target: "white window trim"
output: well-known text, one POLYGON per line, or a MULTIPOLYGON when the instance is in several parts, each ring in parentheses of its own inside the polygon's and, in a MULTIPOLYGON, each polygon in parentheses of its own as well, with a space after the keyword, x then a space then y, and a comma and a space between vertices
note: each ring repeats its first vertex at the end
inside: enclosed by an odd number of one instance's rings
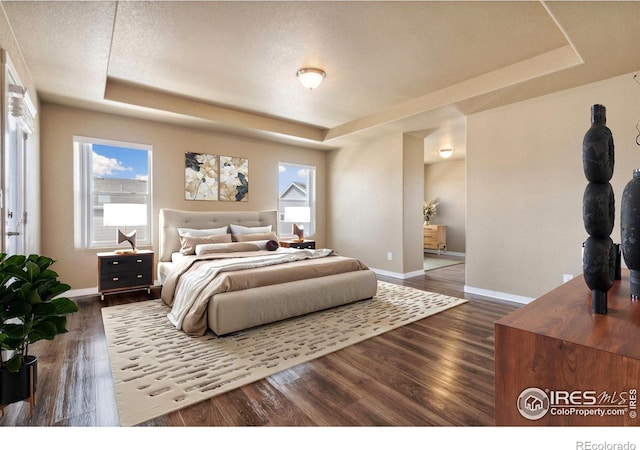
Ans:
MULTIPOLYGON (((316 194, 317 186, 316 181, 317 173, 317 167, 312 165, 303 164, 279 161, 278 166, 282 165, 291 166, 301 169, 309 169, 309 179, 307 180, 308 184, 307 188, 312 185, 313 187, 310 192, 308 191, 309 198, 308 199, 311 217, 310 227, 311 229, 308 235, 305 231, 305 239, 315 237, 317 231, 316 208, 316 194)), ((280 237, 290 238, 294 236, 292 233, 292 229, 282 229, 282 225, 283 221, 281 219, 280 214, 278 214, 278 233, 280 237)), ((277 208, 280 213, 280 193, 278 189, 277 208)))
POLYGON ((109 248, 117 245, 114 237, 113 243, 96 245, 93 242, 90 214, 93 208, 92 201, 93 186, 85 185, 93 182, 93 170, 91 159, 87 157, 88 152, 87 145, 102 145, 127 148, 131 149, 144 150, 148 152, 148 190, 147 215, 148 219, 147 230, 147 239, 139 240, 137 244, 143 246, 153 245, 153 216, 152 155, 152 145, 83 136, 73 136, 74 156, 74 242, 75 248, 84 249, 94 249, 109 248))

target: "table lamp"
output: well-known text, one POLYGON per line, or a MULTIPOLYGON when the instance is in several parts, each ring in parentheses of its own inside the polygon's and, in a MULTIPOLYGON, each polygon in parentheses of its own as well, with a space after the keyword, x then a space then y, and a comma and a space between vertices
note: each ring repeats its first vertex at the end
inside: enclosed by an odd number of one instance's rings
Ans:
POLYGON ((125 241, 129 242, 131 246, 131 250, 127 249, 117 250, 116 253, 136 253, 136 230, 127 233, 127 226, 142 226, 147 224, 147 205, 143 204, 108 203, 103 205, 104 209, 104 215, 103 222, 104 226, 109 226, 124 227, 124 232, 117 228, 117 243, 119 244, 125 241))
POLYGON ((310 223, 310 207, 285 207, 284 222, 293 222, 293 234, 298 237, 297 242, 302 242, 304 239, 304 223, 310 223))

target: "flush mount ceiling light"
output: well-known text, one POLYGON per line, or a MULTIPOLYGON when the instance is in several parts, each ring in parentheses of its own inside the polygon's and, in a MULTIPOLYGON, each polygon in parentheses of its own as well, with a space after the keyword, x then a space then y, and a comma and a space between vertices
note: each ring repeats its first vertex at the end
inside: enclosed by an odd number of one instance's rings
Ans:
POLYGON ((320 85, 326 74, 324 71, 316 68, 303 68, 297 71, 296 75, 304 87, 308 89, 312 89, 316 88, 320 85))
POLYGON ((438 153, 442 158, 446 159, 452 156, 452 155, 454 151, 452 148, 443 148, 438 151, 438 153))

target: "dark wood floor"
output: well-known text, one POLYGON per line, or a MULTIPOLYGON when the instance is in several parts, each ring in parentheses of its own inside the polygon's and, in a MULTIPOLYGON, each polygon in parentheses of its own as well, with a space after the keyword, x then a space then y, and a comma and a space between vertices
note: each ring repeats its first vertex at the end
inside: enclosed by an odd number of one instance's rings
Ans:
MULTIPOLYGON (((494 322, 517 308, 516 304, 488 300, 463 293, 465 265, 460 264, 426 272, 423 276, 400 280, 379 276, 381 280, 448 295, 470 299, 467 303, 253 383, 176 412, 145 422, 144 426, 365 426, 382 425, 405 426, 453 426, 494 425, 494 322)), ((6 406, 0 425, 9 426, 118 426, 119 422, 101 315, 101 307, 145 299, 148 295, 144 292, 108 296, 102 303, 97 296, 76 297, 80 311, 69 318, 69 333, 57 337, 55 341, 34 343, 31 353, 38 355, 38 390, 33 418, 29 419, 29 405, 25 401, 6 406)))

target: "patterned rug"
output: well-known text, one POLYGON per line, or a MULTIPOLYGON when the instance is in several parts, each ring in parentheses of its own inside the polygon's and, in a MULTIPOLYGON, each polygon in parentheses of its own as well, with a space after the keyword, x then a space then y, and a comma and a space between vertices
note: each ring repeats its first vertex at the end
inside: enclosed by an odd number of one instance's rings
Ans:
POLYGON ((121 426, 132 426, 185 407, 258 380, 296 365, 338 350, 399 327, 464 303, 465 300, 378 281, 378 294, 374 298, 219 337, 211 333, 201 337, 191 337, 175 329, 166 318, 169 309, 160 299, 103 308, 102 313, 121 426))

